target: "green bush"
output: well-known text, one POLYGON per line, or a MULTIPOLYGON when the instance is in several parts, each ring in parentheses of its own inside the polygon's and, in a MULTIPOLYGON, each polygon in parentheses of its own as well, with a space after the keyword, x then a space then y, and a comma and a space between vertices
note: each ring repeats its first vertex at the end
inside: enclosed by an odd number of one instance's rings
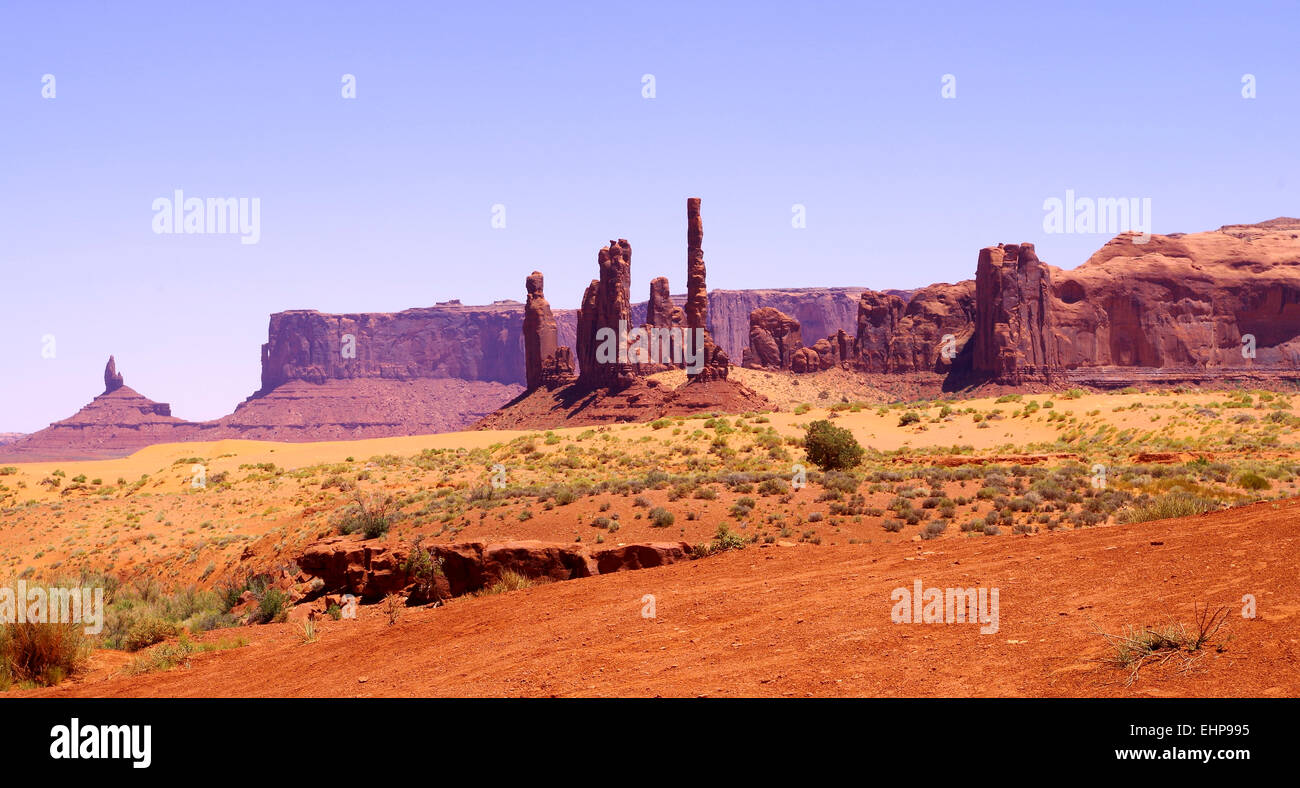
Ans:
POLYGON ((804 442, 805 448, 809 460, 825 470, 841 470, 853 467, 861 463, 865 452, 849 430, 835 426, 826 420, 817 420, 807 426, 804 442))

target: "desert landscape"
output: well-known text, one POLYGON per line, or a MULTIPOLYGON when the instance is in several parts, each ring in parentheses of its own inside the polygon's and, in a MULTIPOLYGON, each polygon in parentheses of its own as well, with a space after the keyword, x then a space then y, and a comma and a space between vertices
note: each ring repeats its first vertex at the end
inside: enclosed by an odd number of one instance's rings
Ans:
MULTIPOLYGON (((1300 462, 1294 344, 1300 341, 1300 221, 1284 219, 1136 245, 1120 236, 1073 272, 1043 266, 1027 244, 981 250, 975 280, 896 295, 860 290, 856 330, 804 345, 801 323, 763 300, 796 297, 823 306, 827 294, 759 293, 740 366, 711 337, 699 199, 687 203, 687 297, 673 300, 662 277, 653 282, 641 334, 628 333, 631 245, 619 240, 602 249, 568 346, 537 271, 529 277, 514 344, 503 378, 524 367, 519 393, 466 429, 428 433, 436 419, 394 386, 476 383, 421 367, 414 352, 403 376, 385 365, 392 346, 365 331, 388 320, 351 315, 288 357, 274 316, 260 393, 217 424, 186 423, 128 387, 110 357, 102 394, 76 416, 0 447, 0 568, 11 584, 104 588, 103 630, 90 637, 65 624, 7 626, 0 685, 11 696, 627 696, 1292 696, 1300 685, 1296 515, 1300 462), (360 333, 365 364, 336 363, 329 352, 344 328, 360 333), (355 428, 384 436, 335 439, 352 409, 386 417, 355 428), (256 408, 276 441, 239 438, 256 408), (1117 302, 1136 304, 1128 327, 1117 322, 1117 302), (1097 310, 1078 292, 1103 294, 1113 306, 1097 310)), ((417 390, 436 401, 445 386, 417 390)))
POLYGON ((1158 780, 1204 779, 1209 764, 1287 765, 1300 678, 1300 165, 1295 43, 1300 7, 1267 0, 1234 4, 848 3, 334 3, 18 3, 0 4, 0 99, 7 119, 0 172, 0 735, 13 762, 65 782, 104 776, 369 781, 457 756, 522 780, 576 755, 590 772, 706 762, 700 780, 770 777, 776 752, 747 743, 777 736, 803 780, 837 767, 973 775, 1108 771, 1130 781, 1143 760, 1158 780))

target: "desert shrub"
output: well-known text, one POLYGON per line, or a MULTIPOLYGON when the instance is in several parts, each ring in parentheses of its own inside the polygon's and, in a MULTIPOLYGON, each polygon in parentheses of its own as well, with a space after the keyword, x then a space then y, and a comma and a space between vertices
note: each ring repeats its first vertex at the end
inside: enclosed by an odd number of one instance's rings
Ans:
POLYGON ((822 512, 816 511, 809 514, 808 517, 809 522, 818 522, 822 521, 824 516, 822 512))
POLYGON ((357 490, 351 504, 345 507, 336 515, 338 532, 342 534, 362 533, 366 539, 374 539, 387 533, 396 517, 393 496, 383 493, 374 493, 365 497, 357 490))
POLYGON ((901 531, 905 525, 901 520, 888 519, 882 520, 882 526, 887 532, 896 533, 901 531))
POLYGON ((1249 490, 1261 490, 1268 489, 1270 485, 1267 479, 1259 474, 1252 472, 1247 472, 1240 475, 1238 479, 1238 484, 1242 487, 1249 490))
POLYGON ((417 585, 417 590, 424 596, 431 596, 438 577, 443 576, 443 559, 435 556, 432 552, 422 547, 417 540, 407 558, 404 567, 405 572, 417 585))
POLYGON ((85 667, 92 649, 91 641, 84 631, 84 624, 23 623, 0 625, 0 689, 6 689, 14 682, 51 686, 77 673, 85 667))
POLYGON ((1219 509, 1215 501, 1190 493, 1180 491, 1168 493, 1153 499, 1149 502, 1137 504, 1121 511, 1118 518, 1121 523, 1136 523, 1173 518, 1194 516, 1219 509))
POLYGON ((128 630, 121 642, 121 647, 128 652, 135 652, 164 640, 177 634, 178 628, 174 623, 158 618, 148 618, 137 622, 128 630))
POLYGON ((821 482, 822 486, 827 490, 834 491, 847 494, 856 492, 860 484, 860 480, 856 477, 849 473, 835 472, 829 472, 823 475, 821 482))
POLYGON ((525 589, 533 585, 533 581, 525 575, 514 570, 505 569, 495 581, 487 586, 481 591, 479 595, 493 595, 525 589))
POLYGON ((718 496, 717 491, 711 487, 702 487, 694 492, 694 498, 704 500, 715 500, 718 496))
POLYGON ((566 487, 557 490, 554 497, 556 504, 561 506, 570 504, 577 500, 578 494, 571 489, 566 487))
POLYGON ((730 530, 728 524, 724 523, 719 525, 713 540, 708 543, 694 545, 691 555, 695 558, 700 558, 726 551, 744 548, 747 543, 744 537, 730 530))
POLYGON ((853 467, 861 463, 865 452, 849 430, 835 426, 825 419, 812 422, 806 429, 804 443, 809 460, 825 470, 841 470, 853 467))
POLYGON ((663 507, 655 507, 650 510, 648 514, 652 527, 666 527, 670 526, 674 523, 675 519, 673 514, 663 507))
POLYGON ((281 622, 287 615, 289 606, 289 599, 285 592, 277 588, 270 588, 261 596, 255 618, 259 623, 281 622))
POLYGON ((757 488, 758 493, 764 495, 780 495, 790 492, 790 486, 784 479, 778 478, 770 478, 759 484, 757 488))
POLYGON ((947 528, 947 522, 940 520, 936 520, 928 523, 922 528, 921 536, 923 540, 927 540, 935 538, 941 535, 947 528))
POLYGON ((901 415, 898 422, 898 426, 903 427, 920 422, 921 418, 917 412, 913 411, 907 411, 901 415))

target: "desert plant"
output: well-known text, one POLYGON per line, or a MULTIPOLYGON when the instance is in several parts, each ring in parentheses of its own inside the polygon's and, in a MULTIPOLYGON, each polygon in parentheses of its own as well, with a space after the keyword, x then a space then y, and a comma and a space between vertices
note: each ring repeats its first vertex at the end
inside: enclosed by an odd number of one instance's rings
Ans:
POLYGON ((1117 519, 1122 523, 1135 523, 1199 515, 1218 509, 1218 504, 1214 501, 1191 493, 1176 491, 1158 497, 1147 503, 1138 504, 1120 511, 1117 519))
POLYGON ((675 521, 674 515, 666 509, 662 507, 653 507, 648 513, 652 527, 667 527, 672 525, 675 521))
POLYGON ((365 495, 358 490, 353 493, 353 502, 344 508, 337 514, 338 530, 342 534, 362 533, 366 539, 374 539, 387 533, 396 517, 393 496, 380 492, 365 495))
POLYGON ((809 460, 825 470, 840 470, 853 467, 861 463, 865 452, 849 430, 835 426, 825 419, 812 422, 806 429, 804 441, 805 448, 809 460))
POLYGON ((0 689, 5 688, 13 681, 47 686, 51 686, 80 672, 88 661, 92 645, 81 623, 66 624, 44 623, 0 624, 0 689))
POLYGON ((533 581, 525 575, 514 570, 507 569, 502 572, 497 580, 485 587, 481 593, 483 595, 492 595, 525 589, 533 585, 533 581))
POLYGON ((1216 640, 1228 618, 1229 608, 1224 605, 1212 610, 1209 605, 1195 604, 1193 611, 1193 624, 1190 629, 1181 623, 1171 622, 1158 626, 1128 627, 1122 634, 1114 635, 1097 629, 1097 633, 1113 648, 1113 663, 1130 671, 1126 684, 1131 684, 1137 679, 1139 670, 1147 663, 1162 665, 1175 658, 1181 659, 1180 673, 1188 671, 1203 654, 1207 645, 1221 648, 1223 641, 1216 640))

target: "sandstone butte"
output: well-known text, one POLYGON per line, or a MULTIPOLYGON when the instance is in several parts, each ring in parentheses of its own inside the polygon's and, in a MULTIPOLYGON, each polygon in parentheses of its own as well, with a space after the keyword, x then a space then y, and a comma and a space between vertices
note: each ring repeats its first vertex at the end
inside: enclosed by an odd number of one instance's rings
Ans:
POLYGON ((328 314, 301 309, 272 315, 262 355, 261 387, 229 415, 209 422, 186 422, 124 384, 112 358, 105 372, 105 391, 76 414, 36 433, 0 441, 0 459, 29 460, 122 456, 151 443, 232 438, 300 441, 377 437, 450 431, 474 425, 540 427, 576 419, 633 420, 702 409, 752 409, 762 398, 725 379, 730 358, 760 368, 807 372, 839 367, 870 375, 911 376, 936 393, 984 385, 1118 387, 1133 385, 1245 383, 1300 380, 1300 219, 1285 218, 1191 234, 1153 235, 1142 245, 1129 233, 1112 239, 1080 266, 1068 271, 1041 261, 1033 244, 998 244, 978 251, 973 279, 905 291, 846 288, 706 290, 699 199, 687 200, 687 295, 670 295, 666 278, 654 279, 646 302, 630 304, 631 243, 617 239, 598 253, 598 274, 576 310, 549 309, 539 273, 527 305, 513 300, 472 307, 455 301, 393 313, 328 314), (664 365, 583 365, 583 353, 592 331, 622 319, 632 324, 706 329, 709 356, 705 371, 675 392, 646 376, 664 365), (524 334, 543 323, 547 332, 526 343, 524 334), (350 337, 355 353, 346 357, 341 350, 350 337))

